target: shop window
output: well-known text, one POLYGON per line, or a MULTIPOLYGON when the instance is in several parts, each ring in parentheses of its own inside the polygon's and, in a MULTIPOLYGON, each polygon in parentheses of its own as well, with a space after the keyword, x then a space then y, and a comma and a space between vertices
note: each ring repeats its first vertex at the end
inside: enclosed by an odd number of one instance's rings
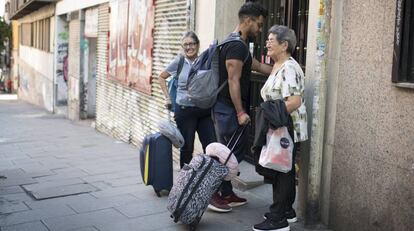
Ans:
POLYGON ((393 63, 392 78, 392 82, 396 83, 401 86, 408 86, 412 87, 414 82, 414 0, 397 0, 396 14, 395 33, 394 44, 393 63))

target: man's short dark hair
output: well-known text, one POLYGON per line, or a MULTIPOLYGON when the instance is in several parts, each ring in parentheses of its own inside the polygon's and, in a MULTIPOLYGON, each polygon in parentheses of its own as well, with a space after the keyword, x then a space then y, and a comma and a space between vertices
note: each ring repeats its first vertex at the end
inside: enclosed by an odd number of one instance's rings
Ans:
POLYGON ((260 16, 267 17, 268 13, 267 9, 264 8, 260 3, 256 2, 250 2, 252 1, 248 2, 247 2, 242 5, 238 13, 239 20, 242 20, 247 17, 254 17, 256 18, 260 16))

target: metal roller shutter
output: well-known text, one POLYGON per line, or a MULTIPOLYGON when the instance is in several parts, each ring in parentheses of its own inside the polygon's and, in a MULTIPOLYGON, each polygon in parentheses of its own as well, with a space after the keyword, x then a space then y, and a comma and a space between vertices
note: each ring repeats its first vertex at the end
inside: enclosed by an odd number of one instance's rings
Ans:
MULTIPOLYGON (((187 30, 188 24, 188 5, 187 0, 155 0, 155 16, 154 39, 153 61, 151 87, 152 87, 152 95, 150 96, 108 80, 107 75, 107 67, 109 19, 108 4, 102 5, 99 8, 98 36, 97 97, 96 128, 100 131, 110 135, 122 141, 139 145, 146 134, 157 130, 157 122, 162 118, 167 118, 167 112, 164 108, 164 98, 160 87, 157 80, 158 75, 180 50, 180 39, 182 34, 187 30)), ((174 159, 178 160, 178 151, 174 149, 174 159)))

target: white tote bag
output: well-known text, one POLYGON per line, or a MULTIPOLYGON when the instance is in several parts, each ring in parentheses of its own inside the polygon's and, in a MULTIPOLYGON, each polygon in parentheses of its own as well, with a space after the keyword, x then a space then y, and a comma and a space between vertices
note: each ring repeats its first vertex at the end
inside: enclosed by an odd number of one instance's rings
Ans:
POLYGON ((290 171, 292 167, 292 157, 293 147, 294 143, 288 131, 287 127, 281 127, 275 130, 269 129, 266 136, 266 145, 262 147, 261 154, 260 153, 259 163, 261 166, 281 172, 286 173, 290 171))

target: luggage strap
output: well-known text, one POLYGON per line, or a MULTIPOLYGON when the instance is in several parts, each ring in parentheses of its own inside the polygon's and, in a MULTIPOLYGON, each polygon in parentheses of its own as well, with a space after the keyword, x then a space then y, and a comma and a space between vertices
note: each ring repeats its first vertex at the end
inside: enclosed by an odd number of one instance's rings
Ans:
MULTIPOLYGON (((174 222, 176 222, 178 221, 178 217, 182 214, 179 214, 179 211, 181 203, 184 197, 186 190, 187 192, 190 186, 192 181, 193 181, 197 174, 198 173, 194 170, 188 182, 183 190, 177 203, 175 211, 172 214, 173 217, 174 215, 174 222)), ((202 162, 199 167, 200 168, 202 168, 205 164, 205 159, 203 158, 202 162)))
POLYGON ((235 142, 234 143, 226 160, 224 163, 225 166, 228 162, 236 146, 239 141, 245 130, 248 125, 243 125, 245 126, 239 126, 233 134, 230 139, 226 146, 230 148, 229 146, 233 141, 236 135, 240 128, 242 128, 242 129, 235 142))
MULTIPOLYGON (((179 218, 191 199, 193 195, 203 180, 204 178, 211 168, 213 164, 214 160, 212 159, 210 159, 210 160, 205 170, 204 170, 196 184, 194 186, 189 195, 184 203, 180 208, 178 203, 177 202, 177 207, 175 212, 174 213, 174 222, 177 222, 179 218)), ((185 191, 187 191, 193 179, 193 176, 195 176, 197 172, 195 171, 192 176, 191 178, 192 178, 188 183, 185 190, 183 190, 183 194, 182 194, 180 199, 182 199, 185 191)), ((205 159, 203 157, 203 161, 201 166, 200 164, 200 168, 202 168, 205 163, 205 159)))

